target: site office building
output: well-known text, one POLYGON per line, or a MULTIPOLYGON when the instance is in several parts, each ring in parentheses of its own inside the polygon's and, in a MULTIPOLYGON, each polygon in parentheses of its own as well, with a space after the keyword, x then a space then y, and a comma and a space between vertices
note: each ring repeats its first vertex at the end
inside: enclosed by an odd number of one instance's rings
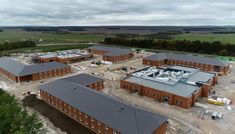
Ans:
POLYGON ((88 85, 98 85, 101 87, 99 89, 103 88, 103 80, 94 76, 85 74, 80 74, 74 76, 61 79, 48 83, 39 87, 40 91, 40 95, 42 99, 64 113, 81 124, 90 129, 96 133, 105 134, 163 134, 166 132, 167 122, 167 118, 165 117, 132 105, 123 102, 97 91, 97 88, 88 85))
POLYGON ((44 63, 31 65, 27 65, 19 62, 11 58, 7 57, 3 57, 1 58, 0 59, 0 73, 10 79, 16 82, 31 81, 39 80, 57 76, 60 76, 71 72, 70 66, 60 63, 56 62, 44 63))
POLYGON ((171 66, 173 67, 160 68, 152 67, 148 67, 138 70, 131 74, 130 74, 120 82, 120 87, 133 93, 137 93, 142 96, 146 96, 152 98, 161 102, 167 103, 171 105, 175 105, 186 109, 194 105, 196 100, 201 96, 204 97, 208 97, 213 85, 217 84, 218 77, 218 73, 212 73, 204 72, 194 68, 190 68, 178 66, 171 66), (175 74, 174 77, 170 75, 175 74))
POLYGON ((114 47, 98 46, 93 46, 89 48, 88 47, 88 51, 92 54, 95 54, 102 55, 102 59, 105 61, 107 61, 114 62, 127 60, 132 58, 134 54, 132 53, 134 52, 128 49, 114 47))
POLYGON ((157 53, 155 54, 154 54, 144 58, 143 59, 142 63, 145 65, 155 66, 158 67, 166 65, 177 65, 189 67, 198 68, 205 71, 214 72, 218 72, 220 76, 221 75, 226 75, 229 71, 230 63, 225 61, 223 61, 217 58, 204 57, 200 56, 196 56, 188 54, 182 54, 164 53, 157 53))

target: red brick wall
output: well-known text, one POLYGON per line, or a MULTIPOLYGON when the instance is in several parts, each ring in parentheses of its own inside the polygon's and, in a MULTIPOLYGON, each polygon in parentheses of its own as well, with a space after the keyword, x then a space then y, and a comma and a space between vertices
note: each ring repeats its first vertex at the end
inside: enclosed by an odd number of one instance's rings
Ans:
MULTIPOLYGON (((141 95, 149 97, 155 99, 159 101, 164 102, 164 98, 168 97, 168 104, 172 105, 176 105, 183 108, 187 108, 191 107, 194 103, 193 101, 195 101, 192 96, 190 96, 187 98, 179 96, 173 94, 158 90, 159 89, 154 89, 140 85, 133 83, 128 82, 124 80, 121 80, 120 85, 121 88, 127 90, 131 92, 138 92, 139 95, 141 95)), ((199 93, 196 93, 196 96, 199 96, 201 92, 197 92, 199 93)), ((186 88, 185 90, 187 90, 186 88)))
MULTIPOLYGON (((215 66, 208 64, 203 64, 192 62, 183 61, 175 60, 167 59, 159 61, 152 61, 147 59, 143 59, 142 62, 145 65, 157 66, 158 67, 164 65, 177 65, 189 67, 198 68, 202 70, 207 71, 214 72, 215 70, 214 71, 215 66)), ((219 72, 222 75, 227 74, 229 70, 229 67, 220 67, 219 72)))
POLYGON ((89 49, 89 51, 91 54, 95 54, 102 55, 108 52, 106 51, 99 50, 93 49, 89 49))
POLYGON ((16 82, 18 81, 18 78, 14 75, 9 72, 8 72, 5 70, 1 68, 0 69, 0 73, 6 77, 16 82))
POLYGON ((58 58, 56 57, 45 58, 41 58, 36 56, 37 57, 33 57, 33 59, 37 61, 39 63, 45 63, 49 62, 56 61, 58 62, 58 58))
POLYGON ((63 75, 71 72, 71 68, 69 67, 64 67, 66 68, 55 69, 57 70, 52 70, 45 72, 43 72, 35 74, 32 75, 32 80, 34 81, 35 80, 39 80, 48 78, 58 76, 62 76, 63 75))
POLYGON ((133 56, 134 55, 130 53, 130 54, 123 55, 117 56, 109 56, 103 55, 102 59, 106 61, 114 62, 128 60, 126 59, 131 59, 133 56))
POLYGON ((165 134, 166 132, 167 127, 167 123, 166 122, 164 123, 157 129, 155 131, 153 134, 165 134))
POLYGON ((86 86, 93 89, 94 89, 98 91, 103 89, 104 87, 103 81, 101 82, 93 83, 93 84, 86 86))
POLYGON ((40 90, 40 97, 45 101, 61 111, 84 126, 88 128, 97 133, 106 134, 120 134, 120 133, 114 130, 110 127, 92 117, 81 111, 80 110, 73 107, 67 104, 66 103, 42 90, 40 90))
MULTIPOLYGON (((19 77, 20 81, 28 81, 32 80, 32 81, 44 79, 57 76, 60 76, 71 72, 71 68, 70 67, 66 67, 64 68, 58 69, 45 72, 38 73, 30 75, 25 76, 21 76, 19 77)), ((7 71, 0 68, 0 73, 12 80, 16 82, 18 82, 18 77, 17 77, 14 75, 8 72, 7 71)))

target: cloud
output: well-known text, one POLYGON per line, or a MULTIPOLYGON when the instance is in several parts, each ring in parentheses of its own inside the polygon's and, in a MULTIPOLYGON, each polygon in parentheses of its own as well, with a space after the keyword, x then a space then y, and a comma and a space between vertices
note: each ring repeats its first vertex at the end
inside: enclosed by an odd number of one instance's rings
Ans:
POLYGON ((0 26, 23 25, 235 25, 235 2, 232 0, 160 0, 135 0, 131 1, 123 0, 63 0, 65 1, 57 0, 25 0, 21 1, 17 0, 1 0, 0 9, 0 26))

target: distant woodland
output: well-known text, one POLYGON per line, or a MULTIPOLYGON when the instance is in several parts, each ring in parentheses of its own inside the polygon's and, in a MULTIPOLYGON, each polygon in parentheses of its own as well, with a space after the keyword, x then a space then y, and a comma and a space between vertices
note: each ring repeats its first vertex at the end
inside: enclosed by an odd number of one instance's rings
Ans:
POLYGON ((10 50, 19 48, 34 47, 36 46, 35 42, 31 41, 18 41, 14 42, 6 42, 2 44, 0 44, 0 51, 6 50, 10 50))
POLYGON ((131 47, 143 48, 154 49, 164 50, 177 51, 189 52, 207 54, 212 54, 224 56, 235 56, 235 45, 231 44, 223 44, 219 41, 212 42, 202 41, 177 40, 163 40, 143 39, 134 39, 116 38, 105 38, 104 43, 108 45, 117 45, 131 47))

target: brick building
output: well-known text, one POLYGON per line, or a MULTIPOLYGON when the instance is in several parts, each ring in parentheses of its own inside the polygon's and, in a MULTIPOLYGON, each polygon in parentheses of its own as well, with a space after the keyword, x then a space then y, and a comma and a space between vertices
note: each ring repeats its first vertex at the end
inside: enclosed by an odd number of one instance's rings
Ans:
POLYGON ((91 59, 93 56, 90 54, 85 52, 79 51, 70 51, 72 50, 68 51, 58 52, 53 53, 49 53, 39 54, 32 56, 32 60, 37 63, 44 63, 56 61, 56 62, 65 63, 73 63, 86 60, 91 59))
POLYGON ((177 65, 191 67, 195 68, 199 68, 202 70, 206 71, 217 72, 221 75, 227 74, 229 70, 229 66, 230 66, 229 62, 226 62, 221 60, 217 58, 213 58, 198 56, 189 55, 185 54, 181 54, 165 53, 158 53, 147 57, 143 58, 143 64, 146 65, 157 66, 157 67, 165 65, 177 65))
POLYGON ((39 80, 51 77, 60 76, 71 72, 70 67, 67 65, 60 63, 56 62, 44 63, 32 65, 27 65, 19 62, 7 57, 4 57, 0 58, 0 74, 1 74, 12 80, 16 82, 29 81, 39 80))
POLYGON ((139 107, 128 104, 118 100, 112 97, 92 89, 89 87, 83 85, 87 85, 86 81, 90 81, 89 84, 94 83, 100 82, 100 79, 94 78, 91 76, 86 76, 86 74, 83 74, 61 79, 48 83, 39 87, 40 91, 40 95, 42 99, 78 122, 96 133, 105 134, 163 134, 166 132, 167 122, 167 118, 163 116, 145 110, 139 107), (87 79, 94 79, 90 80, 87 79))
POLYGON ((98 46, 93 46, 89 48, 88 47, 88 51, 92 54, 95 54, 102 55, 102 59, 105 61, 107 61, 114 62, 127 60, 132 58, 133 56, 133 52, 131 50, 127 49, 114 47, 98 46))
POLYGON ((122 89, 124 89, 134 93, 135 91, 140 95, 146 96, 157 100, 163 102, 173 105, 176 105, 183 108, 188 108, 194 105, 197 98, 201 96, 204 97, 208 97, 212 86, 216 84, 218 79, 218 73, 211 73, 200 71, 199 69, 183 67, 179 66, 170 66, 172 67, 161 68, 151 67, 147 67, 134 72, 121 81, 120 85, 122 89))

